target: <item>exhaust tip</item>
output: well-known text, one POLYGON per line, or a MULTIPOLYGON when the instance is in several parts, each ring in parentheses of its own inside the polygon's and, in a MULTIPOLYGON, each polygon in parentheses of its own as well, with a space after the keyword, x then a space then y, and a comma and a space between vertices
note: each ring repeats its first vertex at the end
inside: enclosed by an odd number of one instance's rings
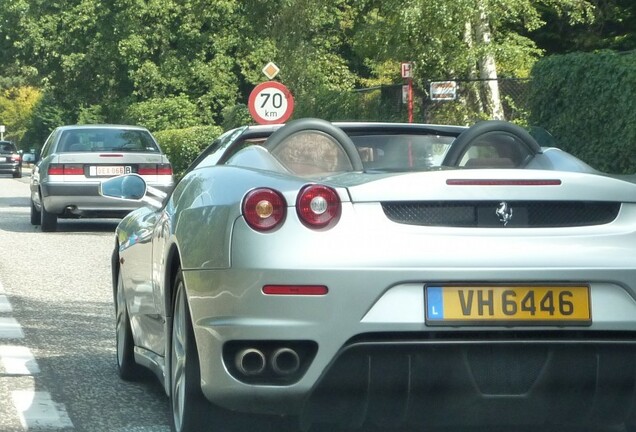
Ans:
POLYGON ((246 376, 252 376, 260 374, 265 370, 266 364, 266 359, 264 354, 260 350, 253 348, 247 348, 237 352, 235 359, 235 365, 240 373, 246 376))
POLYGON ((279 375, 291 375, 298 371, 300 367, 300 359, 297 352, 289 348, 279 348, 272 353, 271 358, 271 365, 274 372, 279 375))

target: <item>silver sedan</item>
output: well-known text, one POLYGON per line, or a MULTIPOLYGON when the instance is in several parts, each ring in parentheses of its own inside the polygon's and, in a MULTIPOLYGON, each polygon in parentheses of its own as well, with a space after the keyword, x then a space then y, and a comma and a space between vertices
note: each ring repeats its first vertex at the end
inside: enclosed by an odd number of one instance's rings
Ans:
POLYGON ((120 218, 139 207, 137 203, 119 201, 99 195, 98 186, 103 179, 127 173, 135 173, 143 177, 148 184, 167 192, 174 186, 172 167, 149 131, 142 127, 118 125, 71 125, 57 128, 50 134, 33 169, 31 179, 31 224, 41 226, 42 231, 56 231, 58 218, 101 217, 111 217, 120 218))

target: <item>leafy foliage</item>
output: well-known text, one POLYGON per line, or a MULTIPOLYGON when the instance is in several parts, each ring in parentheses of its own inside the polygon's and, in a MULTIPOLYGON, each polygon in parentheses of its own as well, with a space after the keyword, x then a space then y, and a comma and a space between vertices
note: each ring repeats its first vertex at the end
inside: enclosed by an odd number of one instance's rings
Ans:
POLYGON ((14 87, 0 92, 0 117, 2 120, 2 124, 6 126, 7 133, 5 138, 16 141, 19 143, 27 132, 34 107, 39 101, 41 97, 40 91, 34 87, 26 86, 24 87, 14 87))
POLYGON ((576 155, 598 169, 610 173, 636 173, 636 118, 633 114, 636 110, 636 54, 621 55, 606 51, 598 53, 578 53, 547 57, 536 64, 533 70, 531 102, 531 123, 543 127, 553 134, 561 148, 576 155))
POLYGON ((139 102, 130 106, 127 115, 128 119, 133 123, 147 127, 150 131, 158 131, 175 128, 185 128, 198 125, 202 123, 202 121, 198 114, 197 106, 193 103, 184 95, 173 97, 157 98, 139 102))
POLYGON ((22 139, 22 148, 41 148, 47 138, 52 130, 61 125, 68 124, 69 120, 65 111, 51 93, 45 92, 35 105, 30 118, 28 129, 22 139))
POLYGON ((546 23, 543 27, 528 34, 533 39, 540 48, 551 53, 564 53, 580 51, 592 51, 600 49, 610 49, 622 51, 636 50, 636 4, 633 0, 593 0, 594 9, 587 12, 593 19, 586 22, 573 22, 568 16, 564 16, 553 9, 543 7, 539 7, 542 19, 546 23))
MULTIPOLYGON (((226 128, 250 122, 245 105, 252 87, 265 79, 260 69, 271 60, 282 69, 278 78, 290 88, 296 100, 296 116, 317 116, 332 119, 405 120, 405 114, 388 95, 403 82, 398 70, 400 61, 415 61, 415 85, 421 89, 431 80, 455 78, 479 78, 484 72, 485 59, 492 59, 499 77, 526 77, 535 62, 555 45, 551 38, 547 43, 539 36, 574 35, 575 46, 583 48, 605 46, 624 49, 636 48, 633 29, 636 12, 631 0, 307 0, 60 0, 0 0, 0 61, 3 65, 0 89, 34 86, 44 95, 35 106, 23 138, 41 143, 53 127, 63 123, 141 123, 154 131, 221 124, 226 128), (592 43, 583 42, 585 29, 592 29, 592 43), (356 92, 355 88, 379 86, 378 91, 356 92)), ((490 110, 482 91, 475 91, 472 101, 444 108, 438 119, 451 121, 481 118, 490 110)))
POLYGON ((222 129, 217 126, 209 126, 205 127, 193 127, 182 129, 172 129, 153 133, 163 151, 165 152, 172 165, 176 177, 180 178, 190 164, 202 150, 206 148, 214 139, 222 133, 222 129))
POLYGON ((238 127, 254 123, 248 108, 246 104, 237 104, 237 105, 226 107, 222 110, 223 121, 221 125, 224 130, 229 130, 238 127))

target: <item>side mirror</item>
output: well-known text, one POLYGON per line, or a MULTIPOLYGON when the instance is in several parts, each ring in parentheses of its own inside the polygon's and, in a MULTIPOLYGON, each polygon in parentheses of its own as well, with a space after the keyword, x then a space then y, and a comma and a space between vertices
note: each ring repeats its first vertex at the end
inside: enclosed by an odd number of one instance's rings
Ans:
POLYGON ((126 174, 102 181, 99 186, 99 195, 106 197, 131 201, 144 202, 156 208, 161 208, 168 195, 160 189, 148 186, 143 178, 137 174, 126 174))
POLYGON ((114 198, 132 201, 141 201, 145 196, 147 187, 146 182, 139 175, 133 174, 125 175, 111 178, 100 183, 99 190, 100 195, 105 197, 114 198))

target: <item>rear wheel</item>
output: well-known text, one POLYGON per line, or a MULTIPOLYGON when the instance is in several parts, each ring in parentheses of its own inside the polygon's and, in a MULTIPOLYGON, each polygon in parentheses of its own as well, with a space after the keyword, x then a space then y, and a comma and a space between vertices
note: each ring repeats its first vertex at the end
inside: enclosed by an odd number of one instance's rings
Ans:
POLYGON ((41 217, 41 228, 43 232, 55 232, 57 228, 57 215, 46 211, 44 204, 41 199, 42 204, 40 213, 41 217))
POLYGON ((208 401, 202 393, 199 360, 185 289, 182 273, 178 271, 175 282, 175 301, 174 301, 170 356, 170 402, 173 420, 171 426, 174 432, 206 431, 217 432, 240 432, 256 430, 263 432, 291 432, 296 430, 293 421, 262 415, 257 415, 245 413, 236 413, 217 406, 208 401))
POLYGON ((32 199, 31 198, 30 205, 30 221, 32 225, 40 225, 41 221, 41 216, 40 211, 38 211, 32 199))
POLYGON ((13 173, 13 178, 21 178, 22 176, 22 168, 20 167, 17 171, 13 173))
POLYGON ((134 344, 130 322, 123 290, 123 284, 121 270, 119 273, 116 294, 115 296, 116 300, 115 309, 116 307, 116 341, 117 361, 119 376, 123 379, 129 381, 139 378, 140 372, 140 366, 134 361, 134 344))
POLYGON ((171 389, 170 393, 172 416, 172 430, 176 432, 202 431, 209 427, 207 415, 213 407, 205 400, 200 387, 200 373, 199 362, 189 310, 186 298, 185 289, 182 275, 180 270, 175 281, 176 296, 174 305, 172 331, 170 366, 171 389))

